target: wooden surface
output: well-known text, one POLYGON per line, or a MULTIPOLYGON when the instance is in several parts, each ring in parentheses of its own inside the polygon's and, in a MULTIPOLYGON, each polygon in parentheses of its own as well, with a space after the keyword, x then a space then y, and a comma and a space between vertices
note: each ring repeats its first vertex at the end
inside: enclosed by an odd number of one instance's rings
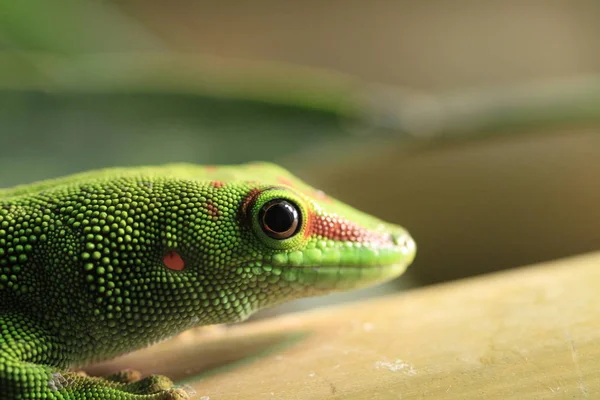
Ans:
POLYGON ((259 399, 557 399, 600 398, 600 253, 417 290, 385 298, 284 316, 268 320, 231 327, 217 327, 187 332, 175 339, 108 363, 92 367, 88 370, 99 375, 118 368, 131 367, 146 373, 162 373, 193 386, 202 400, 259 399))

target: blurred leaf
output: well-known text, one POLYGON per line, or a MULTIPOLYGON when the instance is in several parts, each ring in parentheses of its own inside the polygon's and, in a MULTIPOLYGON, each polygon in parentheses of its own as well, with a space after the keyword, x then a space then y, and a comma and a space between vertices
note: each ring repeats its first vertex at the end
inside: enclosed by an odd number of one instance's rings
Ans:
POLYGON ((63 56, 47 53, 11 52, 0 56, 0 89, 86 93, 175 93, 254 101, 275 104, 285 104, 295 107, 318 109, 346 116, 355 116, 359 110, 356 96, 362 86, 358 79, 345 75, 321 70, 260 61, 236 60, 207 56, 164 53, 110 53, 63 56))
POLYGON ((275 160, 298 151, 302 151, 344 136, 337 116, 330 113, 246 101, 208 98, 200 96, 169 94, 82 94, 3 91, 0 95, 0 129, 3 133, 0 149, 0 187, 82 170, 118 165, 158 164, 167 162, 234 163, 252 160, 275 160))
POLYGON ((545 126, 574 125, 600 121, 600 77, 591 77, 510 88, 495 88, 467 93, 431 94, 368 84, 346 75, 331 72, 264 62, 231 60, 214 57, 160 53, 133 53, 59 56, 55 54, 12 52, 0 56, 0 125, 3 135, 0 151, 0 185, 8 185, 87 169, 116 165, 155 164, 172 161, 187 161, 201 163, 227 163, 261 159, 275 161, 300 153, 305 163, 323 162, 334 154, 350 153, 374 140, 389 140, 451 137, 524 131, 545 126))
POLYGON ((64 54, 86 52, 135 50, 159 50, 162 46, 160 41, 139 24, 136 20, 127 17, 108 2, 84 0, 0 0, 0 32, 13 49, 62 53, 64 54))

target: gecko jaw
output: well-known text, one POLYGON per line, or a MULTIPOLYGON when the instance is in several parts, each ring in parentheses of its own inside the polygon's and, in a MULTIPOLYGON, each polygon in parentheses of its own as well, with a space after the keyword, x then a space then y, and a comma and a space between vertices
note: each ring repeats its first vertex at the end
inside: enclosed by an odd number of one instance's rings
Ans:
POLYGON ((307 250, 300 254, 291 254, 286 257, 281 257, 278 262, 287 261, 284 265, 280 264, 282 284, 290 286, 313 293, 325 293, 369 286, 393 279, 401 275, 414 259, 416 252, 416 245, 408 234, 404 233, 393 239, 394 245, 378 248, 369 247, 369 244, 347 243, 342 249, 323 249, 320 253, 312 249, 307 250))

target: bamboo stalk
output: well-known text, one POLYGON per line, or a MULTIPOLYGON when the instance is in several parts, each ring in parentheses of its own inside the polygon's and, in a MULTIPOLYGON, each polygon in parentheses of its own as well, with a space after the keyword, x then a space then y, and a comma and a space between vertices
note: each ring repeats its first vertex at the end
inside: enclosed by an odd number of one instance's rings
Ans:
POLYGON ((127 367, 136 368, 146 374, 154 373, 167 374, 179 381, 193 386, 201 397, 220 400, 237 399, 479 399, 483 398, 524 399, 600 398, 600 253, 555 262, 412 291, 375 300, 283 316, 268 320, 225 328, 201 329, 188 332, 172 340, 89 369, 90 373, 101 374, 127 367))

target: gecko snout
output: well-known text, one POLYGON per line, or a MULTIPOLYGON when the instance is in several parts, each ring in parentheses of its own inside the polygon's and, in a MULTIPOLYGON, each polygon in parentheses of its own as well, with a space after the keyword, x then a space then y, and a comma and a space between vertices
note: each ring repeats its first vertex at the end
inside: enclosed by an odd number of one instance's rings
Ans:
POLYGON ((407 262, 410 263, 414 259, 416 252, 416 244, 414 240, 410 234, 404 230, 399 231, 391 233, 391 239, 394 245, 399 247, 400 251, 406 256, 408 257, 407 262))

